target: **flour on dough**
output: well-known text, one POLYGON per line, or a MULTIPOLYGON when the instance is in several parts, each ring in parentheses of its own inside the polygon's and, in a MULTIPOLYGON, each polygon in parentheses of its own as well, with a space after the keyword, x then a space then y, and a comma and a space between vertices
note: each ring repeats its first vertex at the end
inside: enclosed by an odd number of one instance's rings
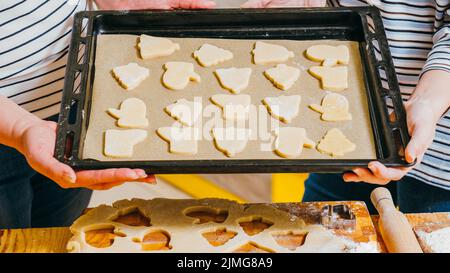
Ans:
POLYGON ((300 75, 300 69, 296 68, 297 67, 288 66, 284 64, 278 64, 276 67, 270 68, 265 71, 264 70, 264 75, 278 88, 282 90, 286 90, 290 88, 296 82, 300 75))
POLYGON ((222 87, 229 90, 234 93, 238 94, 246 88, 248 87, 250 77, 252 72, 252 68, 240 68, 230 67, 232 68, 216 69, 215 73, 222 87))
POLYGON ((250 130, 245 128, 230 127, 220 128, 216 127, 212 129, 212 134, 214 139, 214 143, 217 149, 224 153, 227 157, 234 157, 238 153, 242 152, 245 148, 249 139, 250 135, 250 130))
POLYGON ((290 123, 299 113, 299 108, 301 100, 301 95, 293 95, 291 96, 267 97, 263 99, 263 104, 265 104, 270 114, 275 118, 281 121, 286 123, 290 123))
POLYGON ((349 64, 350 55, 348 47, 344 45, 335 46, 327 45, 315 45, 308 48, 306 52, 307 58, 313 61, 322 63, 322 66, 334 66, 338 64, 349 64))
POLYGON ((313 104, 309 105, 310 108, 322 114, 321 119, 325 121, 344 121, 351 120, 352 116, 349 112, 349 105, 348 101, 345 96, 338 94, 334 93, 330 93, 325 96, 322 100, 321 105, 313 104))
POLYGON ((223 116, 224 120, 244 120, 248 119, 249 112, 250 108, 251 98, 249 95, 234 95, 218 94, 214 95, 210 98, 212 102, 222 108, 223 116))
POLYGON ((187 86, 190 81, 200 82, 200 77, 194 70, 194 66, 192 63, 180 62, 167 62, 164 66, 165 70, 166 70, 163 76, 163 84, 168 88, 174 90, 179 90, 183 89, 187 86))
POLYGON ((138 65, 139 64, 133 62, 126 65, 116 67, 112 69, 112 73, 114 77, 119 83, 121 86, 127 90, 131 90, 135 88, 143 81, 149 76, 149 69, 138 65))
POLYGON ((263 65, 271 63, 277 63, 286 62, 290 58, 294 58, 294 53, 285 48, 284 46, 267 43, 265 42, 257 41, 254 48, 252 52, 253 56, 253 60, 255 64, 261 64, 263 65))
POLYGON ((140 51, 141 58, 145 59, 149 59, 159 57, 168 56, 174 53, 175 51, 180 49, 179 44, 173 43, 170 39, 161 37, 156 37, 142 34, 139 39, 138 47, 140 51))
POLYGON ((198 150, 198 146, 199 132, 198 128, 194 127, 174 127, 162 127, 157 129, 157 134, 164 140, 169 143, 169 152, 171 153, 187 155, 192 155, 197 154, 198 150))
POLYGON ((201 118, 202 110, 202 103, 194 101, 190 101, 185 99, 179 99, 174 103, 167 106, 164 110, 172 117, 178 121, 182 124, 186 126, 193 126, 201 118))
POLYGON ((147 138, 147 131, 140 129, 118 130, 111 129, 113 130, 106 130, 104 138, 104 152, 105 156, 111 157, 122 158, 129 158, 133 156, 133 149, 135 145, 143 141, 147 138))
POLYGON ((196 59, 200 65, 205 66, 203 67, 208 67, 222 63, 233 58, 233 54, 231 51, 223 49, 213 45, 209 44, 206 43, 201 46, 199 50, 194 51, 193 55, 196 59))
POLYGON ((292 127, 280 127, 274 131, 276 136, 275 143, 275 153, 282 157, 287 158, 294 158, 300 156, 304 147, 311 148, 315 146, 315 142, 309 139, 306 134, 306 130, 304 128, 292 127))
POLYGON ((328 154, 334 157, 337 156, 342 156, 346 153, 352 152, 356 149, 356 145, 349 140, 340 130, 336 128, 331 128, 319 142, 316 149, 322 153, 328 154))
POLYGON ((312 66, 309 70, 310 74, 320 80, 322 84, 322 89, 332 91, 342 91, 348 88, 348 68, 345 66, 328 67, 324 66, 312 66))
POLYGON ((120 105, 119 109, 113 108, 109 108, 107 111, 110 115, 117 119, 117 123, 118 127, 125 128, 144 128, 148 127, 148 120, 146 116, 147 109, 145 104, 142 100, 135 98, 128 98, 123 101, 120 105))

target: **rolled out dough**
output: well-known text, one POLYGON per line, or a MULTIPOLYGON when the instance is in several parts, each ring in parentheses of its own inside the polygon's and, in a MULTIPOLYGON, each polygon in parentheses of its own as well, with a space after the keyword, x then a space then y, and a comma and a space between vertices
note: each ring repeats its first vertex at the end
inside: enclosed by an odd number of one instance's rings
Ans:
POLYGON ((194 70, 194 66, 192 63, 180 62, 169 62, 164 65, 164 67, 166 70, 163 76, 163 83, 167 88, 175 90, 179 90, 183 89, 187 86, 190 81, 200 82, 200 77, 194 70))
POLYGON ((222 63, 233 58, 233 54, 231 51, 223 49, 213 45, 205 43, 198 50, 194 51, 193 55, 196 59, 200 65, 205 66, 203 67, 208 67, 222 63))
POLYGON ((145 104, 142 100, 135 98, 128 98, 123 101, 118 109, 113 108, 109 108, 107 111, 110 115, 117 119, 117 125, 122 128, 148 128, 148 120, 146 117, 147 108, 145 104))
POLYGON ((264 65, 272 63, 278 63, 285 62, 289 59, 294 57, 294 52, 287 50, 284 46, 278 45, 273 44, 260 41, 257 41, 252 52, 253 56, 253 60, 255 64, 260 64, 264 65))
POLYGON ((252 72, 251 68, 240 68, 232 67, 230 68, 220 69, 216 69, 214 73, 215 73, 222 87, 229 90, 234 93, 238 94, 242 91, 248 87, 250 78, 252 72))
POLYGON ((331 128, 319 142, 317 146, 317 150, 323 153, 328 154, 334 157, 337 156, 342 156, 346 153, 352 152, 356 149, 356 145, 349 140, 338 128, 331 128))
POLYGON ((292 86, 298 79, 300 75, 300 69, 296 68, 297 67, 288 66, 284 64, 278 64, 278 65, 272 68, 267 69, 264 73, 265 76, 278 88, 282 90, 287 90, 292 87, 292 86))
POLYGON ((111 129, 113 130, 106 130, 105 134, 104 149, 104 153, 106 156, 120 158, 129 158, 133 156, 133 149, 135 145, 143 141, 147 138, 147 131, 139 129, 117 130, 111 129))
POLYGON ((344 121, 351 120, 352 116, 349 112, 349 105, 348 101, 345 96, 338 94, 334 93, 330 93, 325 96, 322 100, 321 105, 312 104, 308 107, 322 114, 321 119, 325 121, 344 121))
POLYGON ((138 65, 138 64, 133 62, 126 65, 116 67, 112 69, 112 73, 114 78, 118 81, 121 86, 127 90, 131 90, 135 88, 143 81, 149 76, 149 69, 138 65))
POLYGON ((140 51, 141 58, 146 59, 150 59, 158 57, 168 56, 174 53, 175 51, 180 49, 179 44, 173 43, 170 39, 161 37, 156 37, 142 34, 139 39, 138 47, 140 51))
POLYGON ((275 153, 282 157, 287 158, 294 158, 300 156, 303 149, 303 147, 312 148, 315 146, 315 142, 309 139, 306 134, 306 130, 304 128, 292 127, 281 127, 274 131, 276 136, 275 143, 275 153))
POLYGON ((299 108, 301 100, 301 95, 294 95, 291 96, 267 97, 263 99, 263 102, 266 106, 269 112, 274 118, 278 119, 283 122, 290 123, 299 113, 299 108))

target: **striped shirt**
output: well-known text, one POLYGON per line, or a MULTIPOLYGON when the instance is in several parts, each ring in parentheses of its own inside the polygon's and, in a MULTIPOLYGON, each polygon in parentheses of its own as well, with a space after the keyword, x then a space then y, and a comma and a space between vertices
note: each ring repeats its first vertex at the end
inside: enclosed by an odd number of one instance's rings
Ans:
POLYGON ((88 0, 0 0, 0 94, 9 98, 20 106, 42 118, 46 118, 59 112, 65 71, 73 21, 73 15, 80 10, 86 10, 88 0))

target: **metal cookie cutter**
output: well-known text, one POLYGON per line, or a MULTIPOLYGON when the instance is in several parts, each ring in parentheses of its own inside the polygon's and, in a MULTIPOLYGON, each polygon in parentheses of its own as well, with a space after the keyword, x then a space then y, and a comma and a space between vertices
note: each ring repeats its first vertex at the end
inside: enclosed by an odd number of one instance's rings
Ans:
POLYGON ((321 216, 321 221, 322 225, 329 229, 343 229, 347 231, 354 231, 356 224, 356 220, 355 216, 350 209, 348 205, 344 204, 337 205, 326 205, 322 207, 321 216))

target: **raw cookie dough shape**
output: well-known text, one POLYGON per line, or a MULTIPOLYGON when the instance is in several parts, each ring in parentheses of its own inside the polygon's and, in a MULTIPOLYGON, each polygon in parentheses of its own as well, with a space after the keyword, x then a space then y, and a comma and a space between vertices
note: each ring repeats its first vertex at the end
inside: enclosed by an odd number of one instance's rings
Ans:
POLYGON ((151 36, 142 34, 139 39, 137 46, 140 51, 141 58, 146 59, 150 59, 158 57, 168 56, 174 53, 175 51, 180 49, 179 44, 173 42, 167 38, 151 36))
POLYGON ((306 131, 304 128, 292 127, 280 127, 274 131, 276 136, 275 143, 275 153, 281 157, 286 158, 294 158, 300 156, 304 147, 311 148, 315 147, 315 142, 307 138, 306 131))
POLYGON ((194 51, 193 55, 196 60, 197 60, 199 64, 205 67, 208 67, 222 63, 233 58, 233 54, 231 51, 223 49, 213 45, 205 43, 198 50, 194 51))
POLYGON ((234 238, 237 234, 237 232, 231 231, 224 227, 220 228, 217 228, 211 231, 203 232, 202 235, 208 242, 210 244, 215 247, 221 246, 225 244, 230 240, 234 238))
POLYGON ((221 107, 222 111, 222 117, 226 120, 247 120, 249 115, 251 99, 250 95, 232 95, 219 94, 211 96, 210 100, 217 106, 221 107))
POLYGON ((178 99, 175 103, 171 104, 164 108, 165 112, 185 126, 193 126, 201 118, 202 110, 202 103, 194 101, 189 101, 185 99, 178 99))
POLYGON ((346 138, 346 137, 338 128, 333 128, 329 130, 319 142, 317 146, 317 150, 323 153, 328 154, 334 157, 337 156, 342 156, 346 153, 352 152, 356 149, 356 145, 346 138))
POLYGON ((113 76, 123 88, 127 90, 131 90, 135 88, 143 81, 149 76, 149 69, 138 65, 138 64, 133 62, 126 65, 116 67, 112 69, 112 74, 113 76))
POLYGON ((253 242, 249 242, 245 244, 234 250, 233 253, 274 253, 276 252, 272 250, 263 246, 261 246, 253 242))
POLYGON ((217 127, 212 129, 212 134, 214 139, 214 143, 217 149, 222 152, 229 157, 234 157, 238 153, 242 152, 245 148, 247 144, 250 134, 250 129, 231 127, 229 127, 219 128, 217 127))
POLYGON ((186 155, 195 155, 198 151, 198 146, 199 132, 198 128, 192 127, 162 127, 157 129, 157 134, 164 140, 169 143, 169 151, 170 153, 186 155))
POLYGON ((192 63, 180 62, 168 62, 164 65, 165 71, 162 81, 164 86, 170 89, 175 90, 179 90, 183 89, 187 86, 190 81, 200 82, 201 78, 194 70, 194 66, 192 63))
POLYGON ((290 96, 268 97, 264 98, 262 102, 267 108, 270 114, 275 118, 285 123, 290 123, 299 113, 299 108, 301 100, 301 95, 294 95, 290 96))
POLYGON ((250 236, 253 236, 262 232, 266 229, 270 228, 274 223, 271 221, 259 216, 252 216, 252 217, 241 219, 238 220, 238 222, 241 227, 246 234, 250 236))
POLYGON ((253 60, 255 64, 261 64, 263 65, 271 63, 277 63, 286 62, 290 58, 294 58, 294 52, 287 50, 284 46, 267 43, 265 42, 257 41, 252 52, 253 56, 253 60))
POLYGON ((298 79, 300 75, 300 69, 296 68, 297 67, 288 66, 284 64, 278 64, 278 65, 272 68, 270 68, 264 71, 264 75, 278 88, 282 90, 287 90, 292 87, 292 86, 298 79))
POLYGON ((167 231, 163 230, 155 230, 148 232, 143 238, 141 244, 141 249, 145 251, 152 251, 169 250, 173 248, 170 244, 170 239, 171 239, 170 235, 167 231))
POLYGON ((312 66, 309 70, 310 74, 315 77, 321 81, 322 89, 332 91, 342 91, 348 88, 348 68, 345 66, 328 67, 322 66, 312 66))
POLYGON ((117 125, 122 128, 144 128, 148 127, 148 120, 146 116, 147 109, 145 104, 142 100, 135 98, 128 98, 123 101, 120 105, 119 109, 113 108, 109 108, 107 111, 111 116, 117 119, 117 125))
POLYGON ((344 121, 351 120, 352 116, 349 112, 349 105, 348 101, 345 96, 338 94, 334 93, 330 93, 325 96, 322 100, 321 105, 313 104, 309 105, 310 108, 322 114, 321 119, 325 121, 344 121))
POLYGON ((300 230, 298 231, 292 231, 274 232, 272 235, 277 244, 292 251, 303 245, 305 241, 308 234, 308 232, 306 231, 300 230))
POLYGON ((112 246, 116 237, 126 237, 126 235, 116 231, 116 227, 112 225, 102 225, 104 226, 99 226, 95 228, 85 230, 85 242, 91 246, 97 248, 106 248, 112 246))
POLYGON ((106 130, 105 134, 104 143, 104 152, 105 156, 111 157, 122 158, 128 157, 129 158, 133 156, 133 149, 135 145, 143 141, 147 138, 147 131, 140 129, 118 130, 110 129, 112 130, 106 130))
POLYGON ((218 223, 223 223, 227 218, 229 214, 227 210, 223 210, 223 209, 204 206, 201 206, 197 207, 191 207, 186 209, 183 213, 186 216, 191 218, 195 218, 194 222, 192 223, 197 224, 202 224, 211 222, 218 223))
POLYGON ((149 227, 151 226, 151 222, 149 217, 145 215, 142 211, 135 207, 136 208, 132 208, 128 211, 126 211, 120 212, 117 218, 112 219, 112 221, 116 223, 120 223, 129 226, 138 226, 149 227))
POLYGON ((216 69, 214 72, 218 79, 221 86, 226 89, 233 93, 238 94, 242 91, 247 88, 249 84, 249 80, 252 72, 252 68, 242 68, 230 67, 232 68, 216 69))
POLYGON ((350 55, 348 47, 344 45, 335 46, 327 45, 315 45, 310 47, 306 51, 306 57, 311 60, 317 62, 321 62, 323 66, 334 66, 338 64, 345 64, 345 65, 349 63, 350 55))

